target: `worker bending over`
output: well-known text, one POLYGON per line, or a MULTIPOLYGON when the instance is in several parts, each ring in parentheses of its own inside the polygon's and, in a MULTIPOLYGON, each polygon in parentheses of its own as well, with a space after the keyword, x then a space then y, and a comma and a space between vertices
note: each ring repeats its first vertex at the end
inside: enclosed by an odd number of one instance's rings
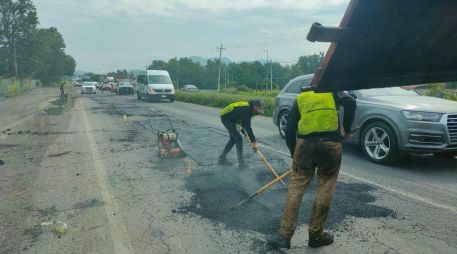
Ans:
POLYGON ((232 163, 227 160, 226 156, 230 152, 234 145, 236 145, 239 167, 240 168, 246 168, 247 166, 243 158, 243 142, 242 137, 237 128, 237 124, 241 124, 241 126, 246 132, 252 143, 252 147, 255 152, 259 149, 251 126, 251 120, 253 116, 264 113, 265 103, 261 100, 252 100, 248 102, 241 101, 230 104, 220 111, 221 121, 224 126, 227 130, 230 138, 218 160, 218 164, 223 165, 232 165, 232 163))

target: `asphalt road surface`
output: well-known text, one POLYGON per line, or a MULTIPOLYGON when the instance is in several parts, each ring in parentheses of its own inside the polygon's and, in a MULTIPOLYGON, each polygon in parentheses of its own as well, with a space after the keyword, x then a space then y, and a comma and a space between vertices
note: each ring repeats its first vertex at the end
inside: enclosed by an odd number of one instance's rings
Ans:
MULTIPOLYGON (((216 165, 216 161, 227 140, 216 109, 184 103, 150 103, 136 100, 136 96, 117 96, 108 92, 91 95, 79 95, 78 89, 68 89, 69 99, 65 102, 58 100, 58 89, 36 89, 24 96, 0 101, 0 253, 275 253, 279 251, 267 249, 265 238, 278 229, 286 193, 279 183, 274 188, 235 210, 229 208, 246 198, 273 178, 246 143, 245 153, 249 169, 216 165), (155 131, 169 129, 168 115, 188 156, 184 158, 160 159, 157 154, 155 131), (60 235, 55 232, 57 221, 65 223, 68 228, 60 235)), ((307 222, 315 191, 314 183, 303 199, 298 228, 292 242, 292 249, 283 253, 452 253, 457 253, 457 159, 438 159, 428 155, 407 157, 396 166, 381 166, 368 161, 356 145, 345 144, 342 169, 326 227, 335 234, 335 244, 318 249, 308 249, 307 244, 307 222)), ((256 117, 253 121, 254 131, 261 145, 261 150, 277 171, 282 174, 290 167, 291 161, 285 145, 269 117, 256 117)), ((228 158, 234 162, 236 157, 234 150, 228 158)))

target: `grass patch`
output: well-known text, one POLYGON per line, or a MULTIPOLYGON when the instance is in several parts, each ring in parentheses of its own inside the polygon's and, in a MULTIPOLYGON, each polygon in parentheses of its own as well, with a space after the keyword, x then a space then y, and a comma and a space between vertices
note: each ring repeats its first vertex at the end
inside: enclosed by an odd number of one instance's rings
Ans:
POLYGON ((431 96, 445 99, 457 101, 457 95, 454 94, 451 89, 447 89, 445 84, 433 84, 425 93, 426 96, 431 96))
POLYGON ((176 100, 190 103, 202 105, 219 108, 222 108, 226 106, 231 103, 239 101, 247 101, 255 99, 260 99, 264 100, 265 104, 265 115, 270 116, 272 115, 275 105, 275 98, 272 96, 267 96, 263 94, 241 93, 227 93, 227 90, 224 92, 219 93, 214 91, 187 92, 183 91, 176 91, 176 100))
POLYGON ((223 94, 224 93, 233 94, 237 94, 250 96, 265 97, 271 97, 275 98, 280 92, 280 90, 260 90, 256 91, 244 86, 241 86, 237 88, 230 88, 222 89, 223 94))
POLYGON ((20 95, 24 93, 32 88, 32 85, 29 83, 22 83, 15 82, 3 87, 3 89, 0 89, 0 94, 1 94, 7 97, 15 97, 20 95))

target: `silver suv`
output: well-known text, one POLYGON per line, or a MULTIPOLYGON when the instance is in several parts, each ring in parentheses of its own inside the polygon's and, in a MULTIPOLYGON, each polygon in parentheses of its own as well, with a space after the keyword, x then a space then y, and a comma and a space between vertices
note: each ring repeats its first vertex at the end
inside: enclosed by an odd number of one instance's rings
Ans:
MULTIPOLYGON (((385 164, 395 162, 399 157, 401 153, 433 153, 437 156, 451 158, 457 156, 457 102, 432 97, 422 96, 416 92, 395 87, 375 89, 348 91, 357 101, 357 110, 354 125, 360 126, 360 130, 353 137, 352 141, 362 146, 364 152, 372 161, 385 164)), ((276 105, 273 115, 273 121, 278 127, 280 133, 284 138, 284 132, 287 121, 287 115, 301 89, 309 85, 313 78, 312 74, 297 77, 291 80, 284 88, 276 98, 276 105)))

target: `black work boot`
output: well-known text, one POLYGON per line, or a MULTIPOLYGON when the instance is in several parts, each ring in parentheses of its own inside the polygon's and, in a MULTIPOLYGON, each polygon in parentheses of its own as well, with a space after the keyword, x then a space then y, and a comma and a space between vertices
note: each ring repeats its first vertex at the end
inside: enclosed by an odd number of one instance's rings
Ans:
POLYGON ((268 246, 273 249, 282 248, 290 249, 291 247, 291 243, 290 245, 291 239, 281 237, 280 234, 276 233, 277 234, 272 235, 267 239, 268 243, 268 246))
POLYGON ((226 157, 220 156, 217 162, 218 165, 230 166, 234 164, 233 163, 229 161, 228 161, 226 157))
POLYGON ((310 247, 315 248, 323 246, 332 244, 334 241, 334 237, 331 233, 327 232, 323 232, 320 236, 315 239, 311 240, 309 240, 308 245, 310 247))

